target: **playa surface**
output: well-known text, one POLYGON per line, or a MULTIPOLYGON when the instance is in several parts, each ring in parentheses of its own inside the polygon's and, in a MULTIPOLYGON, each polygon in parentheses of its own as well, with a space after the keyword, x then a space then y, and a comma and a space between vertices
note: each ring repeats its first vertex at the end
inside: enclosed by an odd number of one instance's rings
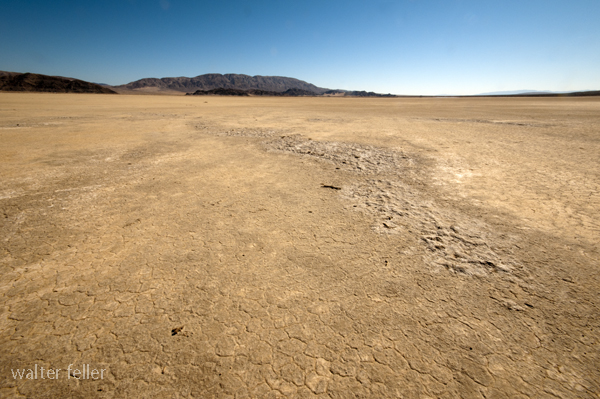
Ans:
POLYGON ((203 398, 348 397, 538 397, 591 398, 600 396, 600 264, 600 98, 423 98, 377 99, 335 98, 246 98, 14 93, 0 93, 0 397, 199 397, 203 398))

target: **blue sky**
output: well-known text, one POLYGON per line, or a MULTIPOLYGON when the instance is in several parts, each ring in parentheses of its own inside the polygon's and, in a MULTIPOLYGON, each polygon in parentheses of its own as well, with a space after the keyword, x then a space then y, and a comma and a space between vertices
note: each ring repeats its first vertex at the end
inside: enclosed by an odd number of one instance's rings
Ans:
POLYGON ((600 89, 600 0, 488 0, 308 1, 227 1, 139 0, 99 1, 56 0, 52 1, 1 0, 0 8, 0 70, 67 76, 100 83, 121 84, 147 77, 195 76, 206 73, 236 73, 295 77, 326 88, 361 90, 400 94, 463 94, 522 89, 563 91, 600 89))

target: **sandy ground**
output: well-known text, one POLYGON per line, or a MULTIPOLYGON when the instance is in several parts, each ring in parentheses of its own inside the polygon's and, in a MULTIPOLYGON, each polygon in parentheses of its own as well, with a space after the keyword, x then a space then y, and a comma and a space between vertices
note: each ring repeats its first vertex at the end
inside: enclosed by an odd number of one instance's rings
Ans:
POLYGON ((245 98, 0 93, 0 397, 215 397, 224 398, 315 397, 499 398, 538 397, 587 398, 600 397, 599 313, 600 161, 600 98, 437 99, 245 98))

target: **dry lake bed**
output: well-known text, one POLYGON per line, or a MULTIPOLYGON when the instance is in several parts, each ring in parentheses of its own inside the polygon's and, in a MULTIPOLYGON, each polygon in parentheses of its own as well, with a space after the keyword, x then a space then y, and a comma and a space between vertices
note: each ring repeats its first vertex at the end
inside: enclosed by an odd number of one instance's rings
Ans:
POLYGON ((41 397, 353 398, 405 397, 410 398, 596 398, 600 396, 600 98, 241 98, 170 96, 0 93, 0 397, 41 397))

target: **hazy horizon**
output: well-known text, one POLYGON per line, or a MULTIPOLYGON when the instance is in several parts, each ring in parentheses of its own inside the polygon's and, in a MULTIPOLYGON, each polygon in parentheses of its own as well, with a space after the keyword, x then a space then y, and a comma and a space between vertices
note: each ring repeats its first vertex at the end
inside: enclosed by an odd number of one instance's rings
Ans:
POLYGON ((595 20, 600 13, 600 2, 588 0, 574 2, 546 1, 487 3, 465 0, 427 2, 412 0, 366 3, 358 1, 317 3, 312 1, 300 3, 234 1, 230 3, 206 4, 173 0, 146 2, 129 0, 98 3, 87 1, 63 1, 51 4, 39 1, 7 1, 0 4, 0 33, 5 38, 0 45, 0 70, 65 76, 117 86, 143 78, 190 77, 211 73, 293 77, 326 88, 412 95, 471 94, 529 89, 539 91, 573 91, 596 90, 600 88, 600 28, 595 20))

